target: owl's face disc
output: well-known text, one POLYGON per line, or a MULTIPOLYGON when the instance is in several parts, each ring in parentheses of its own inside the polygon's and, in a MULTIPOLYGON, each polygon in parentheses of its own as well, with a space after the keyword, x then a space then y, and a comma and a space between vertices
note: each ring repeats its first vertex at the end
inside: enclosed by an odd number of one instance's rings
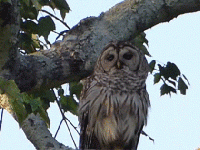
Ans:
POLYGON ((103 69, 105 72, 124 70, 129 71, 127 70, 133 71, 137 70, 139 65, 140 59, 139 55, 137 50, 131 47, 127 46, 121 47, 118 48, 114 46, 111 46, 104 50, 100 58, 100 64, 103 69))

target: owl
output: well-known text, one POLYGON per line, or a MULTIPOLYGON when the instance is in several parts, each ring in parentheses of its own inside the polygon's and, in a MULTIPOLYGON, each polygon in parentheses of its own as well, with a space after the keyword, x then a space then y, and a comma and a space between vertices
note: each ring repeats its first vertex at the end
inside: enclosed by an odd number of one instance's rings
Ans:
POLYGON ((148 109, 150 105, 149 96, 146 89, 146 80, 149 70, 147 61, 143 53, 136 47, 126 42, 111 42, 105 47, 97 61, 92 74, 84 82, 79 105, 79 120, 81 129, 80 136, 80 149, 129 149, 136 150, 141 132, 143 127, 147 122, 148 109))

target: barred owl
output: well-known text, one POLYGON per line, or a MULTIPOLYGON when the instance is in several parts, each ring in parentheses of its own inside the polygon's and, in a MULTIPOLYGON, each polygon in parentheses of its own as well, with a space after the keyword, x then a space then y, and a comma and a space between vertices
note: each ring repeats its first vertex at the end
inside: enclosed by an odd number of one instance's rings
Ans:
POLYGON ((143 53, 139 49, 132 45, 125 42, 112 42, 106 46, 98 59, 92 75, 87 78, 84 84, 79 105, 79 120, 81 128, 80 143, 80 149, 129 149, 136 150, 142 128, 147 122, 148 107, 150 106, 149 97, 146 88, 145 82, 148 75, 148 63, 143 53))

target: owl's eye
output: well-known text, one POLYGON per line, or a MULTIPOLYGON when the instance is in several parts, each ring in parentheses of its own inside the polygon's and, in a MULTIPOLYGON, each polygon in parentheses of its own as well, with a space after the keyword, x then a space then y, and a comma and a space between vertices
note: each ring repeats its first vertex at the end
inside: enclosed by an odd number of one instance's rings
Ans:
POLYGON ((125 53, 123 56, 124 59, 129 60, 133 57, 133 54, 129 53, 125 53))
POLYGON ((110 54, 112 55, 108 55, 106 59, 109 61, 112 61, 114 59, 114 55, 110 54))

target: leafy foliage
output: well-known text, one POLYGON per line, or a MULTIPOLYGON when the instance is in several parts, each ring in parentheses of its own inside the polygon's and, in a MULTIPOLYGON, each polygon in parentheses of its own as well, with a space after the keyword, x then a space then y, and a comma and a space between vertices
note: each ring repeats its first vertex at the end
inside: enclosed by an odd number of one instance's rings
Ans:
MULTIPOLYGON (((157 68, 159 69, 155 69, 156 67, 156 60, 152 60, 149 64, 149 69, 151 74, 153 74, 154 78, 154 84, 158 83, 163 80, 163 84, 160 88, 160 92, 161 96, 165 94, 167 94, 171 95, 171 93, 177 93, 177 90, 179 90, 181 94, 185 95, 188 88, 189 83, 188 80, 184 74, 181 74, 180 70, 179 69, 174 63, 169 62, 168 61, 166 65, 163 65, 157 64, 157 68), (187 84, 184 82, 187 81, 187 84)), ((150 52, 149 54, 147 47, 143 44, 146 44, 148 47, 148 41, 146 38, 146 34, 143 32, 136 36, 134 40, 134 44, 141 50, 142 50, 144 54, 151 57, 150 52)))
MULTIPOLYGON (((39 13, 42 9, 43 6, 49 6, 52 10, 56 9, 60 11, 60 14, 63 20, 70 9, 68 4, 67 4, 66 0, 20 0, 20 15, 21 17, 20 22, 19 43, 19 48, 24 54, 31 53, 43 48, 47 44, 50 44, 48 37, 51 32, 56 30, 55 23, 52 17, 58 18, 51 14, 46 11, 47 16, 38 17, 39 13), (39 37, 44 37, 46 44, 44 43, 40 41, 39 37)), ((52 89, 45 91, 41 91, 30 94, 25 93, 21 93, 14 81, 7 81, 0 78, 0 91, 7 95, 13 111, 15 112, 20 125, 21 125, 24 119, 31 113, 35 113, 35 114, 39 113, 48 126, 50 123, 48 115, 46 111, 50 107, 50 102, 54 102, 57 98, 53 90, 52 89)), ((3 0, 3 2, 12 3, 10 0, 3 0)), ((72 110, 70 104, 68 109, 72 110)))
POLYGON ((147 49, 148 48, 144 45, 145 43, 148 47, 148 40, 146 38, 146 34, 143 32, 142 32, 135 37, 133 42, 135 46, 136 46, 141 50, 142 50, 145 55, 150 56, 151 56, 147 49))
POLYGON ((29 95, 26 93, 20 93, 20 91, 17 86, 13 80, 10 80, 8 81, 2 78, 0 78, 0 86, 1 94, 5 94, 8 96, 9 102, 12 108, 11 108, 15 113, 17 117, 19 124, 22 125, 22 123, 30 113, 35 113, 35 114, 39 113, 40 115, 49 126, 50 122, 46 111, 42 106, 42 102, 40 98, 39 97, 35 98, 33 95, 29 95))
POLYGON ((167 61, 167 65, 163 65, 157 64, 159 70, 155 69, 156 65, 156 61, 154 60, 152 60, 149 64, 150 69, 150 73, 154 74, 154 84, 159 83, 162 79, 163 83, 163 84, 160 89, 160 94, 162 95, 167 94, 171 95, 171 93, 177 93, 177 90, 179 90, 181 94, 185 95, 188 88, 189 83, 187 78, 182 74, 181 73, 179 69, 174 63, 168 62, 167 61), (185 82, 182 78, 183 78, 187 81, 187 85, 185 82), (153 73, 154 72, 156 73, 153 73))
POLYGON ((153 60, 149 63, 150 73, 152 73, 155 67, 156 62, 157 61, 153 60))
POLYGON ((59 97, 60 95, 60 100, 61 108, 66 112, 68 111, 75 115, 78 115, 77 109, 78 107, 78 103, 75 99, 75 97, 79 99, 80 98, 80 94, 82 89, 82 84, 78 82, 73 82, 69 83, 69 88, 70 94, 68 95, 64 95, 64 91, 61 87, 58 91, 59 97))
POLYGON ((181 77, 178 79, 178 90, 180 90, 181 94, 185 95, 186 93, 186 89, 188 89, 188 87, 181 77))
POLYGON ((60 14, 63 20, 70 9, 68 4, 67 4, 66 0, 20 0, 21 5, 20 9, 21 21, 20 27, 21 25, 20 38, 20 49, 25 51, 27 53, 31 53, 37 51, 40 47, 42 50, 44 46, 46 46, 44 43, 39 40, 39 37, 44 37, 46 44, 50 44, 48 37, 51 31, 54 31, 56 28, 55 23, 52 19, 53 15, 49 15, 42 17, 38 18, 39 13, 42 9, 43 6, 49 6, 52 10, 56 9, 60 10, 60 14))
POLYGON ((32 94, 34 97, 35 98, 36 98, 40 97, 41 101, 41 104, 45 111, 46 110, 50 107, 50 102, 54 102, 57 98, 53 89, 51 89, 49 90, 41 91, 43 90, 39 91, 38 91, 32 94))
POLYGON ((48 35, 51 33, 49 32, 55 30, 55 25, 53 21, 50 16, 45 16, 47 17, 41 17, 38 21, 38 34, 39 36, 43 36, 44 37, 46 41, 48 41, 47 38, 48 40, 48 35))
POLYGON ((69 6, 65 0, 51 0, 50 3, 51 8, 53 9, 58 8, 56 9, 60 10, 60 14, 63 20, 64 20, 66 13, 68 13, 70 9, 69 6))

